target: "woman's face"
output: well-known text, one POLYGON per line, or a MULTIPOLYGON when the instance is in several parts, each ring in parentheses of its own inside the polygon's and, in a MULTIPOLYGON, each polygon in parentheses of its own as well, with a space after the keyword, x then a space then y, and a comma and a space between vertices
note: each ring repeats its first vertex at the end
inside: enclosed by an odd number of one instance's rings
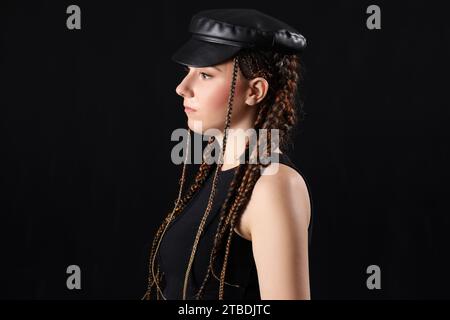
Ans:
MULTIPOLYGON (((224 127, 231 85, 233 69, 233 60, 231 59, 224 63, 208 67, 194 68, 196 67, 185 67, 186 71, 186 75, 176 89, 177 94, 184 98, 183 105, 183 109, 187 116, 189 128, 196 133, 204 133, 206 130, 214 128, 223 131, 224 127), (201 124, 201 132, 200 131, 198 125, 201 124), (194 109, 185 109, 185 107, 194 109)), ((248 117, 253 108, 248 108, 245 102, 246 96, 248 92, 248 82, 239 71, 237 78, 233 103, 232 118, 231 123, 237 124, 244 117, 248 117)))

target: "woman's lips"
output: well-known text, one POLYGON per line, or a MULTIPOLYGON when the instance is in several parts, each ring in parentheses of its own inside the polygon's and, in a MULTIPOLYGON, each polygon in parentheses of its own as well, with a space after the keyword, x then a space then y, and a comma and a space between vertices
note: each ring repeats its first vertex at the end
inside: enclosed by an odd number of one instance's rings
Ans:
POLYGON ((196 110, 192 108, 185 105, 184 106, 184 111, 187 112, 195 112, 196 110))

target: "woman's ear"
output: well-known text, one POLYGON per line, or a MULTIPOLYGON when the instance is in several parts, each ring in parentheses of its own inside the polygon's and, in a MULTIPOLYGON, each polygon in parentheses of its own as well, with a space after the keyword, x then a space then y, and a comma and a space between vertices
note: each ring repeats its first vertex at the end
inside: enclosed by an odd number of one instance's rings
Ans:
POLYGON ((266 95, 268 91, 269 87, 269 85, 266 79, 262 77, 258 77, 249 81, 249 84, 248 95, 246 99, 246 104, 251 105, 255 105, 262 101, 266 95))

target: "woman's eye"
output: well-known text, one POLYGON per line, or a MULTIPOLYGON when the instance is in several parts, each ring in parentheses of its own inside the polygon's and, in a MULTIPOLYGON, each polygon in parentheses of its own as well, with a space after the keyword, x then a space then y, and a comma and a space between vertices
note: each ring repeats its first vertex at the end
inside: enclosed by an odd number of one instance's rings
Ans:
MULTIPOLYGON (((212 77, 212 76, 208 74, 203 72, 199 72, 200 77, 204 79, 208 79, 212 77)), ((190 68, 186 66, 184 66, 183 69, 186 74, 189 74, 190 70, 190 68)))
POLYGON ((211 78, 211 76, 203 72, 200 73, 200 74, 203 79, 207 79, 211 78))

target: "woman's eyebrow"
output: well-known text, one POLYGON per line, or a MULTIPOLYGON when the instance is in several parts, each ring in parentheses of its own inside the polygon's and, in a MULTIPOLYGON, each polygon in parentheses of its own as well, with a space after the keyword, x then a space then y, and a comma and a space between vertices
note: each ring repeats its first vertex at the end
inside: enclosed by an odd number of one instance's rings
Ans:
MULTIPOLYGON (((199 69, 204 68, 213 68, 219 71, 219 72, 223 72, 222 71, 219 67, 213 66, 208 66, 206 67, 199 67, 199 69)), ((191 67, 189 66, 186 67, 189 69, 191 69, 191 67)))
POLYGON ((215 66, 211 66, 210 68, 213 68, 219 71, 220 72, 221 72, 223 71, 219 68, 215 66))

